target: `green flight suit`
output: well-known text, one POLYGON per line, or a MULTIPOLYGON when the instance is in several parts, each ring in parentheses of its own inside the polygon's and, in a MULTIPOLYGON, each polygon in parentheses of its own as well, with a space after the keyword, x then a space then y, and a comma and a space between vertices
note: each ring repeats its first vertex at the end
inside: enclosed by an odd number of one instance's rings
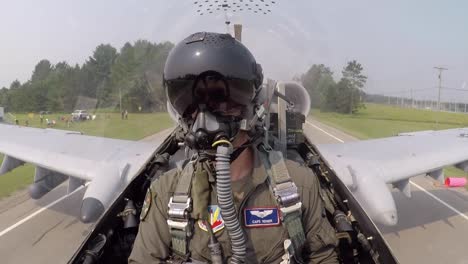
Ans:
MULTIPOLYGON (((265 227, 250 228, 245 226, 244 208, 269 207, 276 207, 276 203, 267 183, 267 175, 264 167, 259 158, 258 154, 255 149, 255 165, 251 176, 232 183, 234 200, 238 213, 241 226, 245 232, 247 243, 247 254, 246 263, 280 263, 285 253, 283 243, 288 237, 287 230, 281 225, 265 227)), ((291 160, 287 160, 286 164, 291 177, 297 186, 302 202, 302 219, 305 235, 307 240, 303 252, 303 259, 305 263, 338 263, 336 250, 337 240, 334 229, 326 219, 323 203, 319 195, 319 183, 313 172, 307 167, 291 160)), ((168 219, 168 203, 175 189, 178 175, 175 169, 165 173, 151 185, 152 199, 147 214, 140 223, 139 230, 132 252, 129 259, 129 263, 164 263, 171 255, 171 237, 166 220, 168 219)), ((209 234, 200 228, 199 224, 195 221, 194 228, 194 233, 189 243, 189 247, 191 254, 191 259, 208 263, 210 262, 210 253, 208 248, 209 234)), ((214 233, 222 247, 224 258, 228 259, 231 255, 230 243, 226 228, 214 233)), ((210 205, 216 205, 216 192, 212 190, 210 205)), ((213 178, 209 181, 213 184, 213 178)))

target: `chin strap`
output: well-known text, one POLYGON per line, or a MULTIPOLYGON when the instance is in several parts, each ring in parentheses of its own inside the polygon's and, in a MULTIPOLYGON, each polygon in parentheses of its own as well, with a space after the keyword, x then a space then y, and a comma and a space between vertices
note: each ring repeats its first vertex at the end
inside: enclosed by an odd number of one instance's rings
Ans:
POLYGON ((231 164, 234 160, 236 160, 239 155, 242 154, 245 149, 251 146, 257 146, 262 140, 262 136, 261 134, 257 134, 255 135, 245 143, 242 145, 238 147, 232 152, 230 160, 231 164))
POLYGON ((237 157, 249 146, 241 146, 243 147, 238 147, 231 155, 230 160, 231 164, 235 159, 236 161, 237 157))

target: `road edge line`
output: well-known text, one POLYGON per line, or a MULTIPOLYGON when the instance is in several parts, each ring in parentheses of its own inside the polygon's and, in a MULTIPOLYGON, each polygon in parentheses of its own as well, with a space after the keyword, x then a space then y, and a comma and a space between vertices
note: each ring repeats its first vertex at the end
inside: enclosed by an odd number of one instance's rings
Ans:
POLYGON ((14 229, 19 226, 31 219, 45 210, 55 205, 68 197, 69 197, 77 192, 90 184, 90 182, 89 182, 84 185, 79 187, 70 193, 66 195, 65 195, 51 203, 46 206, 41 208, 33 213, 24 218, 20 220, 16 223, 6 228, 0 232, 0 237, 1 237, 14 229))
POLYGON ((342 143, 343 143, 345 142, 341 139, 331 134, 319 127, 313 124, 309 121, 306 121, 306 123, 317 129, 331 137, 336 140, 342 143))
POLYGON ((409 181, 411 184, 431 197, 447 207, 465 219, 468 220, 468 216, 463 213, 452 206, 446 202, 442 200, 422 187, 415 183, 411 181, 409 181))
MULTIPOLYGON (((452 206, 446 202, 436 196, 417 184, 411 181, 409 181, 411 184, 431 197, 457 214, 462 217, 466 220, 468 220, 468 216, 463 213, 452 206)), ((306 121, 306 123, 315 128, 328 135, 329 136, 342 143, 344 143, 345 142, 341 139, 329 133, 317 126, 308 121, 306 121)))

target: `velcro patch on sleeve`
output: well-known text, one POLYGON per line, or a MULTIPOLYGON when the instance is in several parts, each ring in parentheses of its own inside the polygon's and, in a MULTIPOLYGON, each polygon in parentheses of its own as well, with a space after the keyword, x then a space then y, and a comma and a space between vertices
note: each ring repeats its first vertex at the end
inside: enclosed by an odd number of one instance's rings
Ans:
POLYGON ((145 220, 146 216, 147 216, 152 203, 152 195, 151 188, 148 188, 144 201, 144 204, 143 204, 140 216, 140 220, 143 221, 145 220))
POLYGON ((252 208, 248 208, 244 209, 244 222, 246 227, 254 228, 257 227, 267 227, 280 225, 280 218, 279 211, 277 207, 256 207, 252 208))

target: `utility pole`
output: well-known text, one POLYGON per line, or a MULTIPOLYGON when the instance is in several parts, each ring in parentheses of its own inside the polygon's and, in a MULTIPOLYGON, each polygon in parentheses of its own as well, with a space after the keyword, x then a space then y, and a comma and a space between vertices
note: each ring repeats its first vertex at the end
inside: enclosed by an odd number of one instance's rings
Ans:
POLYGON ((439 67, 434 67, 435 70, 436 68, 439 72, 439 77, 438 75, 439 80, 438 95, 438 97, 437 110, 440 111, 440 99, 441 95, 442 81, 442 73, 444 70, 448 70, 447 68, 439 67))
POLYGON ((414 101, 413 94, 413 90, 412 86, 410 90, 411 98, 411 108, 414 108, 414 101))
POLYGON ((120 102, 119 105, 120 109, 120 113, 122 113, 122 99, 121 88, 119 85, 119 98, 120 102))
MULTIPOLYGON (((439 77, 438 75, 439 81, 438 94, 437 111, 440 112, 440 99, 441 95, 442 81, 442 73, 444 70, 448 70, 447 68, 439 67, 433 67, 439 71, 439 77)), ((438 114, 436 114, 436 125, 438 128, 438 123, 439 119, 438 114)))

